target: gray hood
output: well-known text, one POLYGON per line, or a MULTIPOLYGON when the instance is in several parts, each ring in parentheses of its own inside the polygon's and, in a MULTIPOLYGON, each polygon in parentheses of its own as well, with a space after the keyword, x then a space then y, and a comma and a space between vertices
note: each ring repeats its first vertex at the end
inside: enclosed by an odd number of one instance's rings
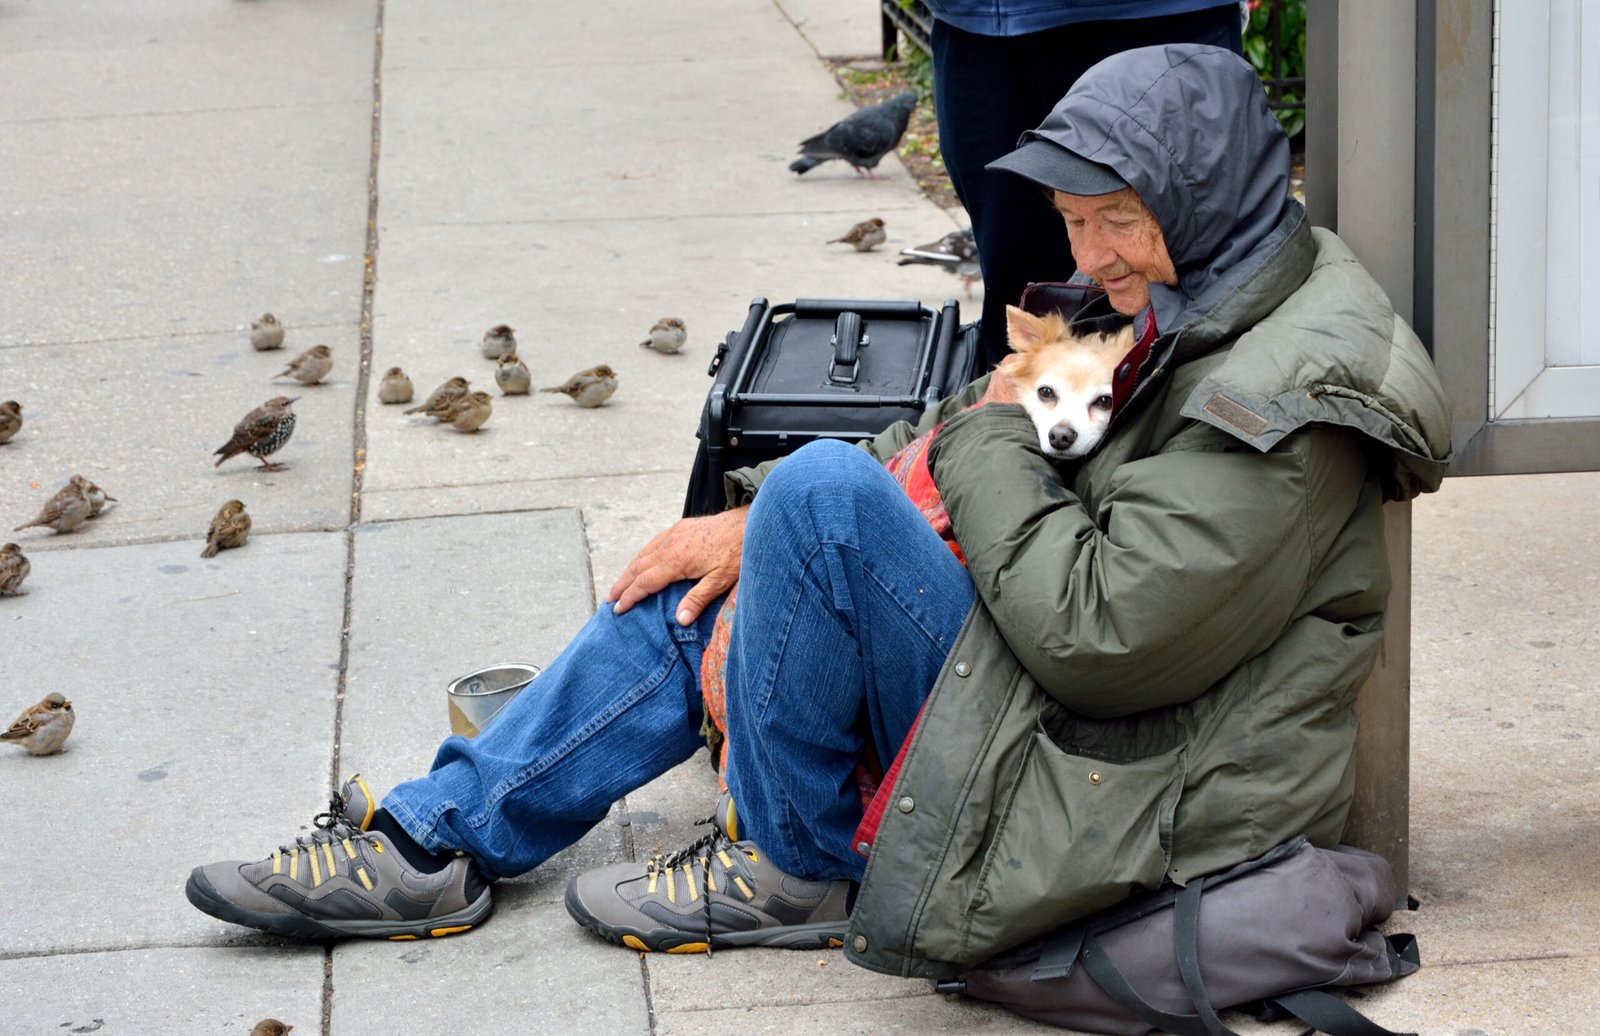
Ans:
POLYGON ((1190 305, 1273 231, 1295 203, 1288 194, 1290 159, 1287 136, 1269 110, 1259 76, 1245 60, 1224 49, 1191 43, 1123 51, 1091 67, 1038 127, 1025 133, 1019 143, 1044 139, 1115 170, 1138 194, 1157 219, 1178 275, 1177 289, 1155 284, 1149 286, 1159 328, 1173 331, 1194 316, 1190 305))

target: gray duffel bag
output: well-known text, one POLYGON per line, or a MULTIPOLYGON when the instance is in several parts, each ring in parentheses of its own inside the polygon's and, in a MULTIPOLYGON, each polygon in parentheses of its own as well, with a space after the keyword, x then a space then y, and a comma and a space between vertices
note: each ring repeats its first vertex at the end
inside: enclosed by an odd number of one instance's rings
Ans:
POLYGON ((935 988, 1001 1004, 1019 1015, 1063 1027, 1128 1036, 1165 1031, 1186 1036, 1233 1036, 1216 1012, 1236 1007, 1268 1020, 1292 1016, 1332 1036, 1393 1036, 1327 989, 1388 982, 1418 970, 1415 941, 1408 935, 1385 936, 1373 927, 1390 916, 1397 898, 1392 869, 1382 857, 1346 846, 1324 851, 1299 837, 1233 869, 1143 895, 1016 948, 935 988))

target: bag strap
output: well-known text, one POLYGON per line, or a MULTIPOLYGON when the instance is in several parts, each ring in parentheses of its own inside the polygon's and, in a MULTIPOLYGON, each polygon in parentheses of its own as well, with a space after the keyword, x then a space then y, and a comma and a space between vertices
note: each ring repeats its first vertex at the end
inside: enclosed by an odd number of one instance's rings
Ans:
POLYGON ((1201 894, 1206 884, 1206 877, 1201 877, 1190 882, 1176 897, 1174 919, 1174 938, 1176 958, 1181 979, 1192 1000, 1209 1036, 1222 1036, 1230 1031, 1223 1024, 1209 998, 1200 972, 1198 956, 1198 940, 1201 894))
POLYGON ((1377 1024, 1343 1000, 1324 989, 1310 989, 1268 998, 1268 1001, 1312 1027, 1313 1031, 1325 1033, 1331 1036, 1417 1036, 1417 1034, 1397 1032, 1377 1024))
POLYGON ((1239 1036, 1225 1027, 1213 1028, 1202 1016, 1170 1013, 1157 1009, 1137 993, 1103 949, 1098 939, 1091 933, 1084 938, 1080 959, 1085 970, 1107 995, 1153 1028, 1182 1036, 1239 1036))

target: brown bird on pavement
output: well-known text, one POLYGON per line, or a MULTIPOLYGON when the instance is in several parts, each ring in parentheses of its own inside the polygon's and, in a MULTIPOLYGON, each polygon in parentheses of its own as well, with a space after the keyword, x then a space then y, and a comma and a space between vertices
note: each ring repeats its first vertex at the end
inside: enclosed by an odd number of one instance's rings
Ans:
POLYGON ((285 370, 275 377, 289 377, 306 386, 315 384, 328 374, 332 367, 332 349, 324 344, 318 344, 302 353, 289 363, 285 370))
POLYGON ((19 588, 31 570, 30 562, 22 553, 20 547, 14 543, 0 544, 0 596, 21 596, 27 593, 19 588))
POLYGON ((422 404, 403 411, 407 415, 422 412, 434 417, 433 412, 447 405, 467 392, 469 383, 467 379, 457 376, 449 379, 434 390, 422 404))
POLYGON ((43 699, 20 714, 7 730, 0 734, 0 741, 16 744, 34 755, 49 755, 61 750, 74 725, 75 717, 71 702, 58 692, 52 692, 43 699))
POLYGON ((512 352, 500 360, 495 375, 495 382, 505 395, 528 394, 531 387, 531 376, 527 366, 512 352))
POLYGON ((410 402, 414 394, 414 388, 410 379, 399 366, 389 368, 382 377, 377 394, 379 401, 384 404, 396 404, 410 402))
POLYGON ((92 502, 79 484, 70 482, 47 501, 34 520, 15 527, 14 532, 36 526, 46 526, 58 533, 66 533, 76 530, 92 514, 92 502))
POLYGON ((285 1023, 273 1018, 267 1018, 259 1022, 252 1028, 250 1036, 284 1036, 293 1030, 294 1026, 285 1023))
POLYGON ((229 441, 214 452, 222 456, 213 467, 219 467, 225 460, 243 453, 249 454, 262 462, 260 471, 281 471, 285 465, 267 461, 267 457, 282 447, 295 429, 296 416, 289 407, 301 397, 279 397, 272 399, 251 411, 237 424, 229 441))
POLYGON ((80 475, 74 474, 68 481, 72 484, 78 486, 89 501, 91 506, 89 517, 96 517, 101 513, 108 502, 118 502, 116 498, 110 497, 96 484, 80 475))
POLYGON ((258 351, 266 351, 281 348, 285 337, 285 330, 272 313, 265 313, 258 321, 252 322, 250 340, 252 347, 258 351))
POLYGON ((487 422, 493 410, 492 400, 488 393, 481 391, 473 391, 454 400, 437 415, 440 420, 464 432, 475 432, 487 422))
POLYGON ((240 500, 228 500, 214 517, 208 530, 207 543, 201 554, 202 559, 214 557, 220 549, 231 549, 243 546, 247 540, 252 522, 245 510, 245 506, 240 500))
POLYGON ((579 405, 586 408, 598 407, 608 400, 617 388, 617 375, 609 366, 602 364, 575 374, 561 385, 541 389, 541 392, 565 394, 579 405))
POLYGON ((856 223, 852 228, 839 238, 831 240, 825 243, 846 243, 852 245, 857 252, 869 251, 886 241, 885 220, 875 217, 867 220, 856 223))
POLYGON ((686 326, 682 319, 675 317, 663 317, 652 326, 645 339, 638 344, 643 348, 650 348, 664 354, 676 354, 686 342, 686 326))
POLYGON ((0 444, 4 444, 12 439, 22 427, 23 421, 21 414, 22 407, 20 403, 14 400, 0 402, 0 444))
POLYGON ((503 324, 491 328, 486 331, 480 344, 481 351, 487 359, 498 360, 516 350, 516 342, 513 328, 503 324))

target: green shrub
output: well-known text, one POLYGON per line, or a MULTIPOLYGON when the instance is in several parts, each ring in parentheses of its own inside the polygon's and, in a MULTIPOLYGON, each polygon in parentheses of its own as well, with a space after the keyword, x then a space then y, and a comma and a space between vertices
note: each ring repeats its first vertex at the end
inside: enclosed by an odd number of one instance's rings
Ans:
MULTIPOLYGON (((1246 56, 1264 79, 1273 77, 1272 50, 1268 37, 1269 16, 1276 10, 1281 44, 1281 67, 1275 72, 1283 78, 1305 78, 1306 0, 1249 0, 1249 22, 1244 35, 1244 48, 1246 56)), ((1292 138, 1300 133, 1306 123, 1304 109, 1275 109, 1274 113, 1292 138)), ((1271 99, 1276 101, 1304 103, 1304 89, 1292 86, 1271 99)))

